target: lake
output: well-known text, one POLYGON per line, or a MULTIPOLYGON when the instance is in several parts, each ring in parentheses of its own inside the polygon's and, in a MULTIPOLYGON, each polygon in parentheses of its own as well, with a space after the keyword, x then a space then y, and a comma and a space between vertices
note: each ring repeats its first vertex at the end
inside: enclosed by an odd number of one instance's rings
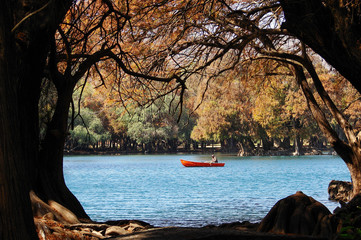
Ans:
POLYGON ((331 212, 340 204, 328 200, 327 186, 332 179, 346 181, 350 180, 348 169, 342 160, 336 156, 262 157, 239 157, 227 155, 217 154, 218 161, 225 162, 225 167, 215 168, 186 168, 181 165, 180 158, 195 161, 210 161, 210 155, 190 154, 167 155, 133 155, 111 156, 65 156, 64 161, 64 170, 65 180, 69 188, 79 200, 92 220, 99 221, 133 219, 141 220, 156 226, 187 226, 198 227, 210 224, 218 225, 222 223, 247 220, 253 222, 260 221, 268 212, 277 201, 298 191, 302 191, 327 206, 331 212))

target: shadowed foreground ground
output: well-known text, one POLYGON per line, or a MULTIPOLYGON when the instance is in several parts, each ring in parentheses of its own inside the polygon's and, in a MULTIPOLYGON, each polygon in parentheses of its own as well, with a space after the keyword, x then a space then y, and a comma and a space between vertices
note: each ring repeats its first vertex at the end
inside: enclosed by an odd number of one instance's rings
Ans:
POLYGON ((298 240, 327 239, 325 238, 318 238, 306 236, 286 235, 282 235, 266 234, 254 232, 249 232, 241 230, 228 229, 212 228, 213 229, 205 228, 199 228, 168 227, 164 228, 156 228, 115 237, 106 239, 119 240, 140 240, 144 239, 157 240, 219 240, 231 240, 235 239, 250 240, 274 240, 278 239, 282 240, 291 239, 298 240))
MULTIPOLYGON (((257 239, 261 240, 286 239, 328 239, 324 238, 309 237, 312 236, 324 236, 332 238, 336 232, 332 224, 333 217, 327 208, 312 198, 300 192, 299 192, 279 201, 270 211, 262 221, 261 223, 251 223, 247 221, 241 222, 225 223, 218 226, 210 225, 201 228, 181 227, 155 227, 145 222, 136 220, 130 220, 108 221, 103 223, 91 222, 82 222, 71 212, 58 203, 51 201, 47 204, 31 192, 30 194, 33 206, 34 222, 37 229, 38 235, 41 240, 51 239, 88 240, 99 240, 103 239, 124 240, 128 239, 137 240, 144 239, 175 240, 218 239, 222 240, 233 239, 257 239), (276 235, 275 233, 291 233, 293 234, 276 235)), ((355 206, 361 206, 360 203, 355 206)), ((338 221, 336 223, 338 227, 338 221)))

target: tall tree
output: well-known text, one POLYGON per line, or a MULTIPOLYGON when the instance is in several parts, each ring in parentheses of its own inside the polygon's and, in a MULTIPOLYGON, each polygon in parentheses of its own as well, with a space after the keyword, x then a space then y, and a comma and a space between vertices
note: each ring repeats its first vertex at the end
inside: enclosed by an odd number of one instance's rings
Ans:
POLYGON ((174 80, 180 80, 175 74, 158 76, 146 70, 147 66, 143 68, 141 62, 137 61, 132 52, 125 52, 122 42, 128 38, 123 32, 131 31, 129 22, 133 16, 129 15, 130 7, 128 1, 118 1, 96 0, 93 1, 79 1, 74 4, 58 28, 50 50, 47 66, 48 77, 55 85, 57 92, 57 103, 51 120, 48 125, 46 133, 41 145, 39 171, 38 179, 34 188, 37 194, 44 200, 53 200, 65 206, 82 219, 90 219, 74 195, 70 192, 65 183, 63 173, 63 151, 65 140, 68 134, 68 121, 69 107, 72 106, 73 116, 75 109, 72 96, 76 86, 82 81, 81 87, 83 90, 87 82, 99 79, 100 85, 115 85, 120 87, 128 84, 132 86, 129 94, 134 100, 139 92, 143 95, 150 92, 152 96, 149 101, 154 101, 162 91, 172 92, 185 87, 181 84, 169 87, 174 80), (152 81, 161 83, 150 83, 152 81))
MULTIPOLYGON (((257 79, 250 77, 252 73, 251 67, 247 68, 245 66, 241 76, 232 72, 219 76, 216 80, 209 83, 205 80, 201 85, 197 84, 192 87, 192 84, 189 84, 190 91, 195 91, 196 99, 191 99, 192 102, 203 102, 196 111, 197 116, 197 124, 193 130, 191 135, 194 140, 203 141, 213 141, 222 143, 222 150, 232 151, 236 151, 239 146, 244 145, 243 148, 248 152, 254 150, 254 145, 252 149, 246 148, 256 135, 257 124, 253 121, 252 110, 254 106, 255 89, 251 86, 256 86, 257 79), (205 94, 203 92, 204 85, 209 85, 209 88, 205 94)), ((252 147, 253 143, 248 146, 252 147)))
MULTIPOLYGON (((0 219, 1 233, 1 239, 35 239, 36 235, 31 214, 29 198, 29 192, 32 187, 46 200, 52 199, 58 201, 68 207, 80 217, 88 218, 80 204, 67 188, 64 181, 62 170, 62 153, 69 106, 73 89, 76 83, 94 64, 105 56, 114 60, 117 66, 125 72, 138 78, 146 76, 142 73, 138 73, 129 69, 119 56, 124 52, 112 52, 107 48, 102 50, 101 46, 111 47, 113 42, 108 45, 100 43, 99 48, 85 48, 81 56, 75 56, 79 61, 74 64, 73 46, 68 43, 60 29, 60 34, 63 38, 65 48, 64 55, 56 55, 57 46, 53 45, 55 33, 74 1, 13 1, 6 2, 1 9, 0 57, 1 115, 1 128, 2 132, 0 156, 1 168, 0 176, 1 182, 1 214, 0 219), (54 82, 58 92, 57 105, 52 119, 42 144, 40 153, 38 104, 42 78, 46 72, 46 76, 54 82), (60 63, 60 59, 65 59, 65 65, 60 63), (45 72, 45 65, 49 66, 45 72)), ((112 2, 104 0, 102 2, 106 12, 98 19, 100 23, 83 35, 83 40, 87 40, 92 31, 103 31, 103 24, 109 15, 115 16, 120 15, 122 19, 126 19, 125 15, 113 7, 112 2)), ((168 78, 152 77, 152 80, 168 83, 177 78, 174 75, 168 78)), ((94 8, 93 14, 97 14, 99 9, 94 8)), ((121 28, 117 20, 114 25, 121 28)), ((83 3, 94 3, 85 1, 83 3)))
MULTIPOLYGON (((302 1, 284 1, 280 0, 281 4, 285 14, 286 21, 283 26, 291 33, 295 34, 298 38, 302 40, 336 69, 361 93, 361 82, 359 77, 361 72, 361 61, 360 38, 361 20, 360 3, 352 1, 314 1, 310 0, 302 1)), ((331 100, 321 84, 317 75, 313 70, 308 61, 304 59, 305 60, 303 65, 311 75, 317 90, 325 104, 332 113, 339 125, 343 130, 348 141, 341 140, 325 121, 312 99, 307 98, 315 117, 328 140, 345 162, 351 174, 354 195, 361 192, 361 148, 360 135, 353 128, 342 113, 336 107, 331 100)), ((306 81, 301 69, 296 67, 297 78, 301 85, 304 91, 306 96, 310 96, 306 81)))
POLYGON ((37 239, 32 217, 29 198, 29 191, 38 170, 39 129, 38 124, 38 103, 40 91, 40 84, 51 39, 70 6, 73 1, 5 1, 0 11, 0 85, 1 105, 0 110, 1 122, 0 159, 1 165, 0 180, 1 178, 0 205, 0 227, 0 239, 37 239))

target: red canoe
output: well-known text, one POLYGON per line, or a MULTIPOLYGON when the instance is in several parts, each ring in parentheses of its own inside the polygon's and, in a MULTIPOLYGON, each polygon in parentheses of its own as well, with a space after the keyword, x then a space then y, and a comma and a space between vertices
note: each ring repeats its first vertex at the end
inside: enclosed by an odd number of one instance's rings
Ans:
POLYGON ((222 167, 226 164, 224 163, 218 163, 202 162, 195 162, 183 160, 182 159, 180 160, 182 164, 186 167, 222 167))

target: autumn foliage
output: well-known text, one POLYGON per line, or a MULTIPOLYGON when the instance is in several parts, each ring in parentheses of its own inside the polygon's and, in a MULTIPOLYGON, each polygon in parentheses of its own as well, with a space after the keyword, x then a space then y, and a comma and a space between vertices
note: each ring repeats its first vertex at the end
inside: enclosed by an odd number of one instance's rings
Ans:
MULTIPOLYGON (((296 81, 291 65, 286 62, 300 57, 301 45, 299 41, 280 28, 283 18, 280 4, 272 1, 262 1, 256 4, 251 1, 145 1, 106 1, 78 2, 68 13, 56 36, 56 72, 78 76, 73 81, 77 104, 72 104, 72 112, 69 126, 71 135, 66 144, 67 150, 86 149, 108 149, 124 151, 174 151, 182 144, 187 150, 193 144, 196 151, 198 143, 221 143, 224 151, 237 151, 246 148, 252 155, 257 145, 267 149, 278 146, 284 148, 306 144, 323 147, 327 145, 309 111, 302 92, 296 81), (167 128, 173 129, 173 133, 157 134, 167 128), (167 144, 160 148, 159 141, 167 144), (139 128, 138 124, 152 128, 139 128), (97 118, 88 118, 89 114, 97 118), (137 134, 131 129, 138 129, 137 134), (188 123, 181 119, 189 119, 188 123)), ((354 124, 358 126, 357 108, 359 99, 358 93, 339 75, 316 56, 313 61, 321 79, 336 103, 354 124)), ((309 49, 307 54, 314 55, 309 49)))

